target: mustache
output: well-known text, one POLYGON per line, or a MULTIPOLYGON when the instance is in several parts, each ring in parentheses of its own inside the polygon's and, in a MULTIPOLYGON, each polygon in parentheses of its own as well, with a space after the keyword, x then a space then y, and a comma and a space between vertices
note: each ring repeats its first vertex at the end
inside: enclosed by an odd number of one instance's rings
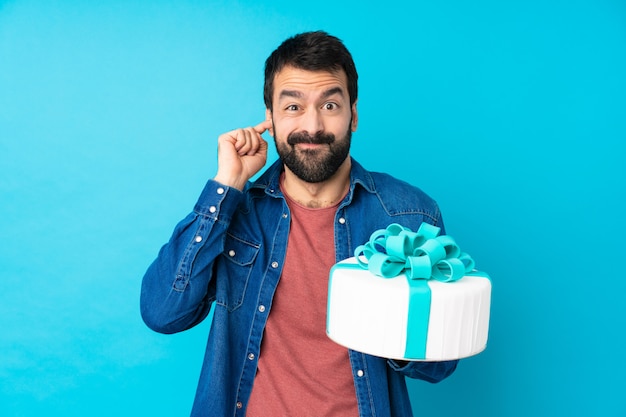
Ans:
POLYGON ((330 133, 319 132, 312 136, 307 132, 294 132, 289 134, 287 138, 287 143, 292 146, 298 144, 332 144, 335 140, 335 134, 330 133))

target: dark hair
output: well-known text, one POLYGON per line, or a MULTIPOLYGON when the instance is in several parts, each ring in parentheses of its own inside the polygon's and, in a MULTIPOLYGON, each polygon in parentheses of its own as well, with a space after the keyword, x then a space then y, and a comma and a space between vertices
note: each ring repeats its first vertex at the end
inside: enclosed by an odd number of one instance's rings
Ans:
POLYGON ((271 110, 275 75, 286 66, 292 66, 299 69, 310 71, 336 71, 343 70, 347 76, 349 97, 351 106, 357 100, 358 76, 354 62, 350 53, 341 40, 322 31, 315 31, 298 34, 286 40, 266 59, 265 66, 264 99, 266 107, 271 110))

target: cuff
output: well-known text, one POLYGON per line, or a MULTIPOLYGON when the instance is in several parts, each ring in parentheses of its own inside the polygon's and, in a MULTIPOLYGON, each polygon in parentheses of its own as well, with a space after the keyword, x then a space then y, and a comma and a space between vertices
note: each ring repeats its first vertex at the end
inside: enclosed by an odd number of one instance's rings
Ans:
POLYGON ((223 220, 231 217, 243 197, 243 192, 235 188, 223 185, 212 179, 208 181, 196 203, 194 209, 196 213, 217 219, 223 220))

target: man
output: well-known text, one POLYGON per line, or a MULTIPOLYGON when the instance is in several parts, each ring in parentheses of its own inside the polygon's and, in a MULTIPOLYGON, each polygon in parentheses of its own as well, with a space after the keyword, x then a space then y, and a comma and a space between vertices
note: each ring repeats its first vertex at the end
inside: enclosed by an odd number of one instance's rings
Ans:
POLYGON ((404 376, 437 382, 453 373, 457 361, 401 363, 352 351, 333 343, 325 334, 328 273, 334 263, 353 255, 355 247, 367 241, 372 232, 398 222, 416 231, 422 221, 444 227, 437 204, 420 190, 385 174, 368 172, 349 155, 351 136, 357 128, 357 73, 351 55, 340 40, 323 32, 308 32, 287 39, 266 60, 264 96, 267 119, 253 127, 231 131, 218 137, 218 167, 216 176, 207 183, 192 212, 177 225, 169 242, 164 246, 144 277, 141 295, 141 313, 146 324, 156 332, 171 333, 182 331, 202 322, 214 305, 214 316, 193 409, 192 416, 411 416, 404 376), (261 135, 267 130, 274 139, 280 160, 271 165, 255 183, 248 182, 266 163, 268 145, 261 135))

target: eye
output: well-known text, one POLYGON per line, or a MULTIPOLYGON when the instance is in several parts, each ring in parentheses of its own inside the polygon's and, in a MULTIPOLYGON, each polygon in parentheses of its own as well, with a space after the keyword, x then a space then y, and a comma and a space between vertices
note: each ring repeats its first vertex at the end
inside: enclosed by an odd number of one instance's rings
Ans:
POLYGON ((294 104, 292 104, 285 107, 285 110, 288 111, 292 112, 293 111, 297 111, 299 109, 298 105, 294 104))
POLYGON ((339 107, 338 106, 336 103, 332 102, 328 102, 324 104, 323 107, 324 110, 335 110, 339 107))

